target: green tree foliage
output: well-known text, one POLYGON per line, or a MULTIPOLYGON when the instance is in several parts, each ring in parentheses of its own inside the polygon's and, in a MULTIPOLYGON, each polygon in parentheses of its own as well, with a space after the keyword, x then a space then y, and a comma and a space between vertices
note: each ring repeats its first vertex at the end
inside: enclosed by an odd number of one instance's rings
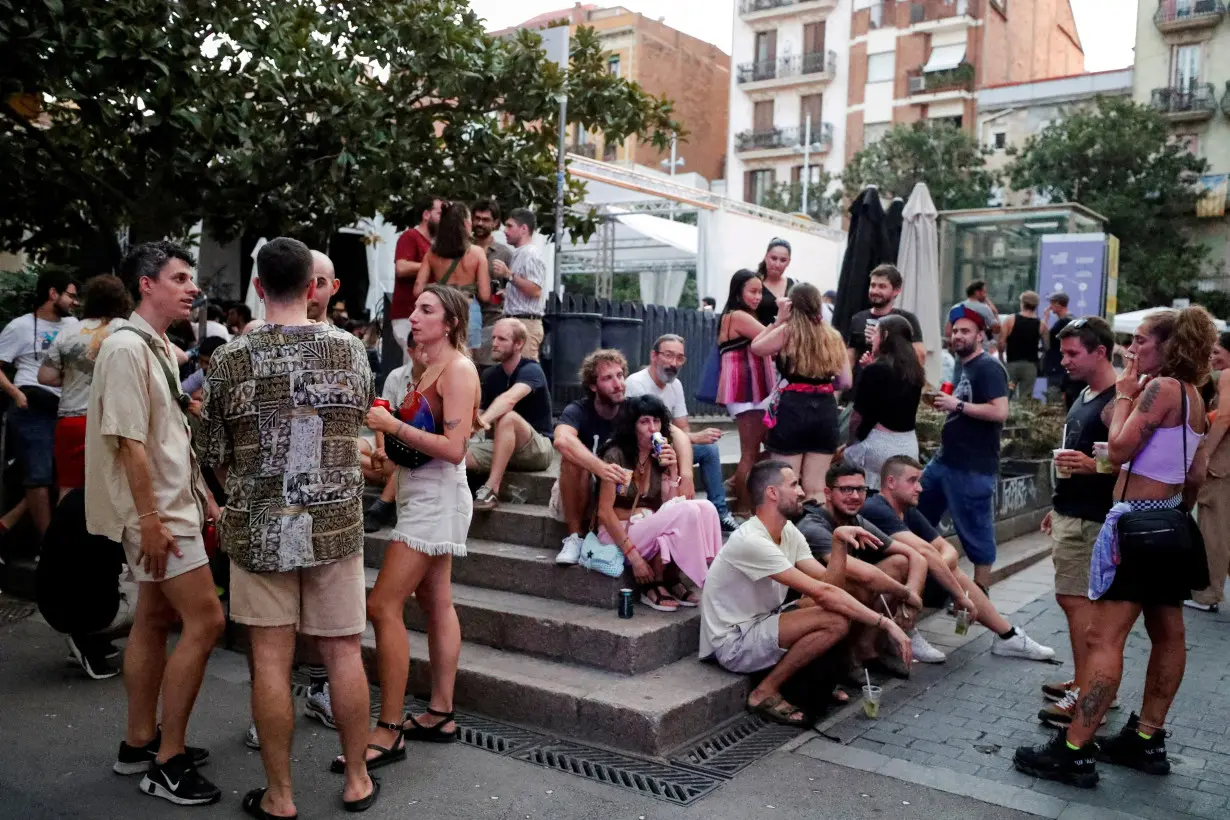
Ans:
MULTIPOLYGON (((821 171, 817 182, 809 185, 807 214, 816 221, 825 223, 841 212, 842 194, 840 187, 826 193, 836 178, 825 171, 821 171)), ((802 182, 782 182, 774 185, 766 192, 760 203, 764 207, 787 213, 802 213, 802 182)))
POLYGON ((979 146, 975 137, 949 123, 941 121, 923 121, 913 124, 896 126, 881 138, 852 156, 842 176, 847 196, 854 199, 866 185, 875 184, 885 193, 907 198, 917 182, 926 182, 937 208, 941 210, 985 207, 998 180, 995 174, 984 167, 987 150, 979 146))
POLYGON ((1175 296, 1189 296, 1195 280, 1201 275, 1208 250, 1187 238, 1182 225, 1193 216, 1199 192, 1192 182, 1207 170, 1207 163, 1171 140, 1167 123, 1153 110, 1121 98, 1099 98, 1095 107, 1071 113, 1028 140, 1008 170, 1013 189, 1035 191, 1055 201, 1078 202, 1108 218, 1107 230, 1121 240, 1119 303, 1129 310, 1140 304, 1168 305, 1175 296))
MULTIPOLYGON (((573 38, 568 76, 544 59, 540 35, 523 30, 503 40, 490 37, 464 0, 313 0, 178 2, 159 0, 0 0, 0 224, 0 246, 48 258, 85 257, 94 270, 110 268, 118 255, 117 235, 126 228, 134 239, 184 235, 200 219, 222 240, 247 230, 266 235, 289 234, 319 245, 336 229, 378 212, 402 225, 410 223, 410 202, 425 189, 451 199, 493 195, 508 206, 533 205, 548 231, 553 224, 558 93, 569 94, 569 120, 619 141, 634 134, 664 149, 673 130, 683 133, 667 101, 609 73, 594 31, 582 28, 573 38), (44 110, 31 122, 19 103, 33 99, 44 110)), ((593 230, 591 218, 568 213, 569 226, 583 237, 593 230)), ((566 201, 577 202, 584 187, 573 180, 566 201)))

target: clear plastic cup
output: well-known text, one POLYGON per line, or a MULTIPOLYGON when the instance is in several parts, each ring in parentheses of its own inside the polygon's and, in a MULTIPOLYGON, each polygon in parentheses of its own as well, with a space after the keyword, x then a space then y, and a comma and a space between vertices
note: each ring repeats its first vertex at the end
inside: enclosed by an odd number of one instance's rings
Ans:
POLYGON ((960 610, 956 612, 955 625, 955 635, 967 635, 970 623, 970 614, 968 610, 960 610))
POLYGON ((1096 472, 1102 474, 1114 474, 1114 466, 1109 457, 1108 448, 1108 442, 1095 442, 1093 448, 1096 472))
POLYGON ((862 706, 865 716, 870 719, 878 719, 882 691, 881 687, 870 685, 863 686, 863 699, 862 706))

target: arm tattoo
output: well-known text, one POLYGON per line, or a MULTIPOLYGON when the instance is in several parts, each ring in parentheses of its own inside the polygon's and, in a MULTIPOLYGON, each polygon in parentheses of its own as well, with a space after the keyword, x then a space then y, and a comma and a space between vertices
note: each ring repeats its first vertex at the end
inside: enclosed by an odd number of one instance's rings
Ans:
POLYGON ((450 432, 456 428, 461 423, 461 419, 456 419, 452 420, 446 420, 444 425, 446 430, 450 432))
POLYGON ((1161 385, 1157 380, 1153 380, 1145 389, 1144 393, 1140 400, 1138 408, 1141 412, 1147 413, 1151 411, 1154 403, 1160 393, 1161 385))

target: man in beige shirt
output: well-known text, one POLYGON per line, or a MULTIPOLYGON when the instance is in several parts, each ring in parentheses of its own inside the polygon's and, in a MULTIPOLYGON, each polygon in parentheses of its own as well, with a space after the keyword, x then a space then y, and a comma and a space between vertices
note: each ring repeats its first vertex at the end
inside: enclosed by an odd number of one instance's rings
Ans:
POLYGON ((129 321, 104 341, 98 354, 87 414, 85 494, 88 530, 123 544, 129 567, 139 586, 136 614, 123 660, 129 711, 126 734, 113 770, 122 775, 145 772, 140 791, 180 805, 202 805, 218 801, 221 791, 196 771, 209 752, 185 746, 186 726, 200 686, 207 658, 224 626, 224 616, 214 588, 202 537, 204 519, 217 517, 217 507, 205 485, 193 453, 172 347, 164 332, 173 321, 189 318, 193 298, 199 293, 192 276, 193 257, 171 242, 138 245, 125 257, 119 273, 137 305, 129 321), (169 628, 176 619, 182 621, 181 636, 168 659, 166 649, 169 628), (161 692, 163 705, 160 730, 157 709, 161 692))

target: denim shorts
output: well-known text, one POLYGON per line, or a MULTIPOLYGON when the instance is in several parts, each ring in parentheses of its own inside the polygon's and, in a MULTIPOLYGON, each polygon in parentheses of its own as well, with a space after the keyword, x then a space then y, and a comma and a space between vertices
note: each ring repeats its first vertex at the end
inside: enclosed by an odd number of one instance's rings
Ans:
POLYGON ((933 458, 927 465, 922 477, 922 491, 918 505, 919 510, 933 526, 938 526, 944 513, 948 512, 965 553, 975 565, 990 565, 994 563, 996 552, 994 525, 994 498, 997 479, 996 475, 952 468, 933 458))
POLYGON ((41 413, 30 408, 24 409, 14 407, 9 412, 8 421, 17 455, 21 462, 24 473, 23 482, 25 487, 48 487, 54 484, 53 460, 57 418, 55 414, 41 413))

